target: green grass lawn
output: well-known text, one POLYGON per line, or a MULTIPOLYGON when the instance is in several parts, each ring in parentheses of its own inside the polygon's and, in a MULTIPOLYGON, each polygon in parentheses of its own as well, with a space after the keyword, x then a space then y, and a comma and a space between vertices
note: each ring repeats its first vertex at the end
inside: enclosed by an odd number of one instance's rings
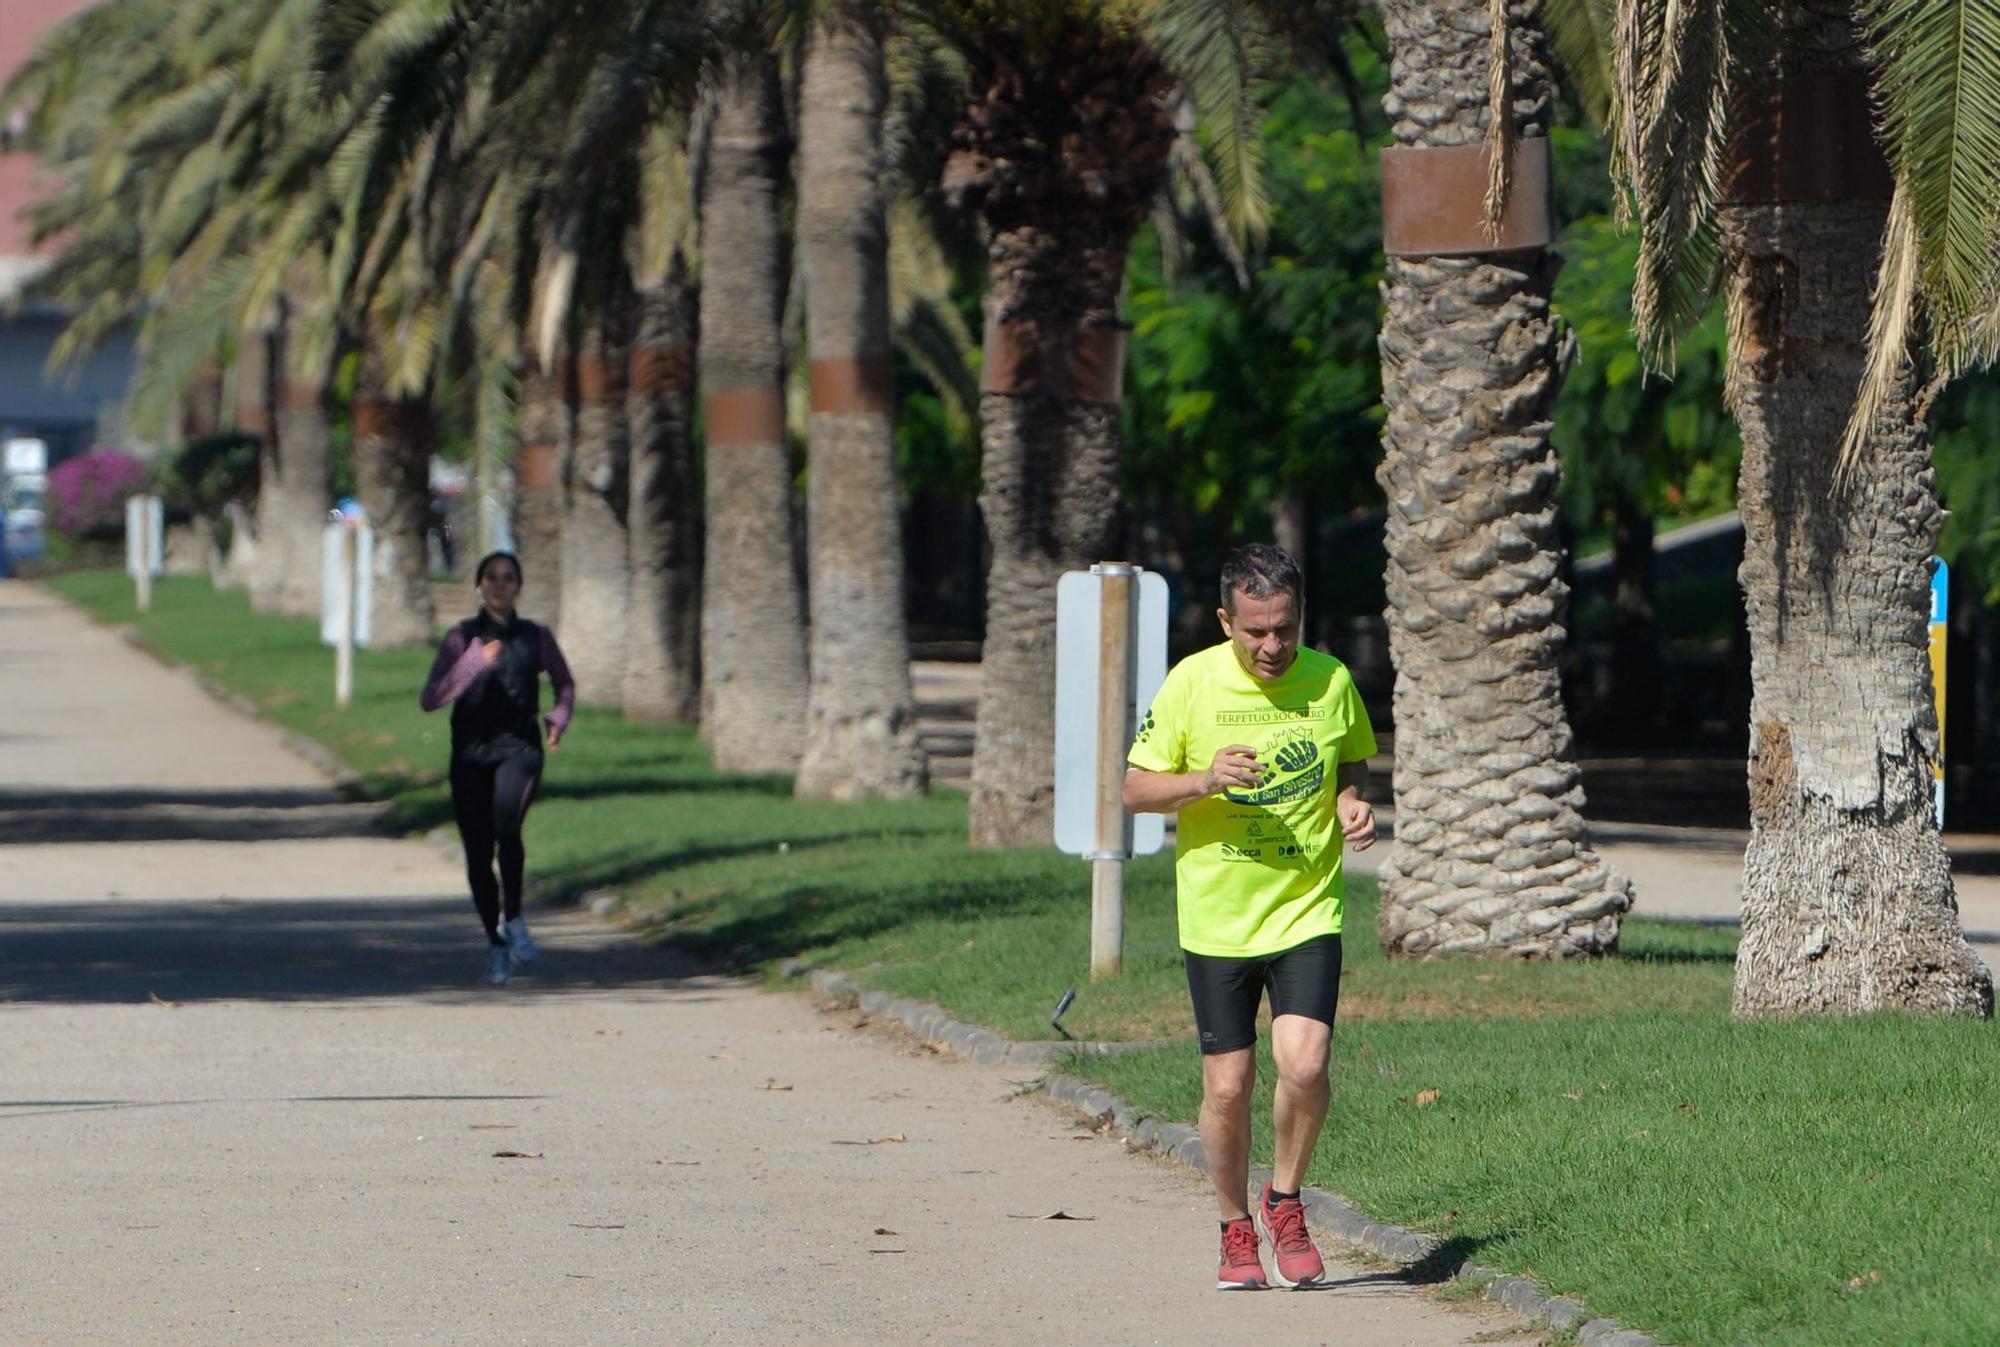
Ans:
MULTIPOLYGON (((1737 1024, 1728 1017, 1734 937, 1690 925, 1629 921, 1620 960, 1561 966, 1389 963, 1373 941, 1373 881, 1351 881, 1334 1113, 1311 1178, 1384 1219, 1446 1236, 1484 1263, 1518 1271, 1673 1344, 1814 1346, 2000 1344, 2000 1041, 1993 1026, 1884 1016, 1855 1021, 1737 1024)), ((1063 1025, 1078 1037, 1150 1040, 1166 1047, 1071 1065, 1151 1113, 1190 1120, 1198 1103, 1196 1062, 1174 934, 1170 858, 1143 858, 1128 868, 1126 973, 1101 985, 1088 982, 1089 867, 1049 851, 974 852, 964 847, 965 802, 952 792, 900 804, 795 803, 785 777, 722 777, 687 729, 638 725, 586 706, 550 768, 528 826, 529 868, 543 899, 608 887, 661 915, 653 934, 765 964, 798 954, 1019 1039, 1048 1038, 1047 1014, 1066 985, 1082 988, 1063 1025)), ((215 594, 204 580, 163 580, 150 615, 138 618, 122 574, 84 572, 50 586, 260 705, 270 718, 332 747, 406 831, 446 824, 446 721, 415 706, 430 652, 361 653, 352 708, 331 708, 331 660, 311 623, 252 616, 241 594, 215 594)))

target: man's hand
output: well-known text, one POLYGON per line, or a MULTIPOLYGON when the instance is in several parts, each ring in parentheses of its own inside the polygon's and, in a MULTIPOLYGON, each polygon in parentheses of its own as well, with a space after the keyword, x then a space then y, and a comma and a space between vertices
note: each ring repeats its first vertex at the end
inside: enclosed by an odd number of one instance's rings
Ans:
POLYGON ((493 665, 501 655, 503 647, 501 642, 493 639, 482 644, 480 648, 485 664, 489 666, 493 665))
POLYGON ((1204 776, 1205 794, 1216 794, 1233 787, 1254 787, 1260 784, 1267 773, 1266 767, 1257 761, 1255 748, 1237 743, 1218 750, 1204 776))
POLYGON ((546 748, 548 752, 556 752, 559 748, 559 743, 563 730, 552 722, 546 725, 546 748))
POLYGON ((1354 851, 1367 850, 1376 841, 1376 827, 1373 807, 1355 793, 1345 791, 1336 799, 1336 809, 1344 838, 1354 851))
POLYGON ((1234 787, 1256 787, 1263 781, 1269 770, 1257 761, 1254 748, 1238 744, 1219 749, 1207 769, 1162 773, 1134 767, 1127 770, 1122 790, 1124 807, 1134 812, 1173 813, 1188 805, 1234 787))

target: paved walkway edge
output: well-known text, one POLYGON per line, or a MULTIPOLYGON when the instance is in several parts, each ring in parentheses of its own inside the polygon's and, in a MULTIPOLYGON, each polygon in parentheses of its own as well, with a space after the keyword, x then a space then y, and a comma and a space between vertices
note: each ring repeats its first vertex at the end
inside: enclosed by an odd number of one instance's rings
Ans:
MULTIPOLYGON (((1373 1221, 1344 1197, 1308 1185, 1301 1194, 1312 1223, 1351 1244, 1406 1266, 1423 1266, 1429 1278, 1484 1283, 1484 1296, 1556 1331, 1575 1330, 1578 1347, 1662 1347, 1653 1337, 1592 1314, 1582 1303, 1547 1294, 1529 1278, 1504 1273, 1457 1256, 1443 1241, 1402 1227, 1373 1221)), ((1029 1065, 1042 1067, 1067 1054, 1106 1055, 1152 1044, 1017 1042, 956 1020, 940 1006, 859 987, 842 974, 790 958, 777 966, 784 976, 804 979, 819 992, 881 1018, 897 1021, 924 1040, 943 1044, 960 1055, 987 1065, 1029 1065)), ((1195 1127, 1142 1114, 1117 1096, 1077 1078, 1051 1073, 1039 1081, 1041 1092, 1086 1116, 1109 1119, 1136 1148, 1147 1149, 1208 1174, 1206 1152, 1195 1127)), ((1261 1171, 1252 1181, 1268 1179, 1261 1171)))
MULTIPOLYGON (((339 761, 332 752, 317 742, 285 727, 270 718, 252 701, 202 674, 147 642, 133 626, 123 625, 115 628, 116 634, 135 649, 167 670, 185 675, 202 691, 216 701, 245 717, 263 725, 277 736, 287 749, 305 760, 328 777, 335 789, 344 795, 359 798, 361 778, 339 761)), ((89 610, 63 599, 71 608, 96 622, 89 610)))

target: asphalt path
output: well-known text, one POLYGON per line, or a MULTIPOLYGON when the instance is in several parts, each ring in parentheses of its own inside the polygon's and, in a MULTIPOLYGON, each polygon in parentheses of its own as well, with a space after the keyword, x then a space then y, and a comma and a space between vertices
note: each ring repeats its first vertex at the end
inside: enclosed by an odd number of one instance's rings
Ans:
POLYGON ((484 948, 457 866, 428 843, 388 838, 277 738, 32 586, 0 583, 0 1166, 0 1341, 7 1343, 1194 1343, 1235 1340, 1438 1347, 1536 1335, 1494 1305, 1446 1306, 1384 1267, 1336 1264, 1326 1292, 1241 1295, 1211 1289, 1217 1230, 1205 1180, 1083 1127, 1006 1073, 957 1060, 809 999, 714 976, 573 911, 529 911, 544 952, 533 973, 499 989, 475 986, 484 948))

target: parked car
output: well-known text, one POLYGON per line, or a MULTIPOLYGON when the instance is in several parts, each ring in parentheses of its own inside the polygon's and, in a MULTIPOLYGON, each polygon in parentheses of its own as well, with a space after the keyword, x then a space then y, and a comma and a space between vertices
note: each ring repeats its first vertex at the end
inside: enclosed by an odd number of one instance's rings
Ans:
POLYGON ((47 478, 41 473, 25 473, 8 477, 0 491, 0 534, 4 534, 4 548, 10 570, 22 562, 40 557, 44 549, 44 522, 43 499, 47 478))

